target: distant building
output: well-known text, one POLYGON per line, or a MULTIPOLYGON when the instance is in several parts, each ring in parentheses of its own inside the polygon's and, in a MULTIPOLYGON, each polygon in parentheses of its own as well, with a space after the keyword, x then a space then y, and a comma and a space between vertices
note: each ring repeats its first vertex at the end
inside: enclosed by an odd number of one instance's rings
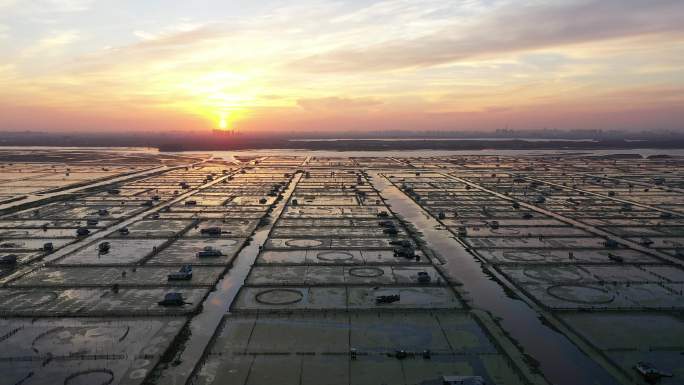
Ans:
POLYGON ((213 129, 212 132, 213 135, 228 136, 238 136, 239 132, 236 128, 228 130, 224 129, 213 129))

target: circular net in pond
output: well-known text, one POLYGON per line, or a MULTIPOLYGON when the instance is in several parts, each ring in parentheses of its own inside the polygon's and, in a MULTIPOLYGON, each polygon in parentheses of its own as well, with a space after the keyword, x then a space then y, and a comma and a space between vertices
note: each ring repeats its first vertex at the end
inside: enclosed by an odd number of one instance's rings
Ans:
POLYGON ((524 275, 530 278, 547 282, 577 282, 581 280, 582 276, 575 267, 562 267, 550 266, 552 267, 538 268, 527 268, 522 271, 524 275))
POLYGON ((521 232, 517 229, 511 228, 499 228, 495 229, 491 229, 492 234, 503 235, 519 235, 520 233, 521 232))
POLYGON ((501 255, 505 258, 512 261, 529 262, 544 261, 552 257, 541 252, 529 251, 506 251, 501 255))
POLYGON ((467 220, 460 220, 460 225, 470 227, 487 227, 488 223, 483 221, 467 220))
POLYGON ((30 310, 45 305, 54 301, 60 296, 57 293, 52 291, 22 291, 10 293, 2 298, 3 300, 9 302, 10 306, 13 310, 30 310), (16 305, 11 305, 12 303, 16 303, 16 305))
POLYGON ((300 291, 292 289, 271 289, 263 291, 256 294, 255 299, 258 303, 269 305, 285 305, 297 303, 303 299, 303 295, 300 291))
POLYGON ((349 260, 353 259, 353 254, 343 251, 324 251, 317 254, 316 258, 323 261, 342 261, 349 260))
POLYGON ((615 299, 615 294, 605 289, 598 287, 586 285, 572 284, 561 284, 548 287, 546 292, 551 296, 558 299, 580 304, 590 304, 594 305, 603 304, 607 304, 611 302, 615 299))
POLYGON ((349 275, 362 278, 367 278, 378 277, 384 275, 384 271, 382 269, 375 267, 357 267, 349 269, 349 275))
POLYGON ((215 248, 223 247, 227 247, 232 246, 238 243, 238 241, 234 239, 221 239, 220 242, 214 243, 207 243, 207 245, 215 245, 215 248))
MULTIPOLYGON (((49 329, 35 337, 31 344, 33 350, 37 352, 41 351, 43 346, 72 346, 83 345, 84 342, 92 346, 114 340, 123 341, 129 333, 130 327, 123 324, 123 326, 110 326, 106 327, 90 326, 77 326, 65 327, 61 326, 49 329)), ((81 348, 81 351, 86 348, 81 348)))
POLYGON ((319 240, 311 239, 290 239, 285 242, 286 245, 292 247, 297 247, 304 248, 320 246, 323 242, 319 240))
POLYGON ((108 385, 114 381, 114 374, 112 370, 106 369, 92 369, 74 373, 65 378, 63 385, 76 384, 108 385))

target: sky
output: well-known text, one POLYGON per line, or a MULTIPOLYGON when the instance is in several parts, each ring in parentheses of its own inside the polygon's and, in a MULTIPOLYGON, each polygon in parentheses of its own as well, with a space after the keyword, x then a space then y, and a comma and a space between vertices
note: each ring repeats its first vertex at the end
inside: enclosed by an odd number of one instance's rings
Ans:
POLYGON ((237 130, 244 133, 309 131, 325 133, 385 130, 457 130, 536 129, 667 130, 684 132, 684 0, 387 0, 383 1, 261 0, 240 1, 224 0, 0 0, 0 131, 91 132, 129 132, 237 130))

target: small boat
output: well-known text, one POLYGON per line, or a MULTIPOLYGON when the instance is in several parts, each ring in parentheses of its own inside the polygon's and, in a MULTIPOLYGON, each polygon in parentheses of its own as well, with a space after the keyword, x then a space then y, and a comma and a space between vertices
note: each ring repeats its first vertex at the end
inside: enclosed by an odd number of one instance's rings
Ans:
POLYGON ((193 274, 192 271, 192 265, 183 265, 178 272, 170 273, 167 277, 169 281, 180 280, 189 280, 191 279, 193 274))
POLYGON ((183 298, 182 293, 174 292, 169 292, 171 293, 166 293, 163 300, 157 303, 161 306, 181 306, 185 304, 185 302, 183 298))
POLYGON ((400 301, 400 297, 399 293, 394 295, 381 295, 376 297, 376 304, 389 304, 400 301))

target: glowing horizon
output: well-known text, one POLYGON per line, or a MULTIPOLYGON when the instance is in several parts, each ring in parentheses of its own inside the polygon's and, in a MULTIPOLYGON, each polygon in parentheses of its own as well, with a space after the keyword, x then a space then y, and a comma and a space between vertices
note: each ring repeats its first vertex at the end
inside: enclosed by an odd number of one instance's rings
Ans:
POLYGON ((257 132, 452 129, 456 130, 533 129, 537 128, 642 130, 661 129, 684 131, 684 25, 684 2, 673 0, 570 0, 554 1, 472 0, 464 1, 404 0, 334 2, 330 1, 254 1, 246 5, 208 0, 198 2, 148 1, 40 0, 36 1, 0 0, 0 130, 89 131, 235 130, 257 132))

